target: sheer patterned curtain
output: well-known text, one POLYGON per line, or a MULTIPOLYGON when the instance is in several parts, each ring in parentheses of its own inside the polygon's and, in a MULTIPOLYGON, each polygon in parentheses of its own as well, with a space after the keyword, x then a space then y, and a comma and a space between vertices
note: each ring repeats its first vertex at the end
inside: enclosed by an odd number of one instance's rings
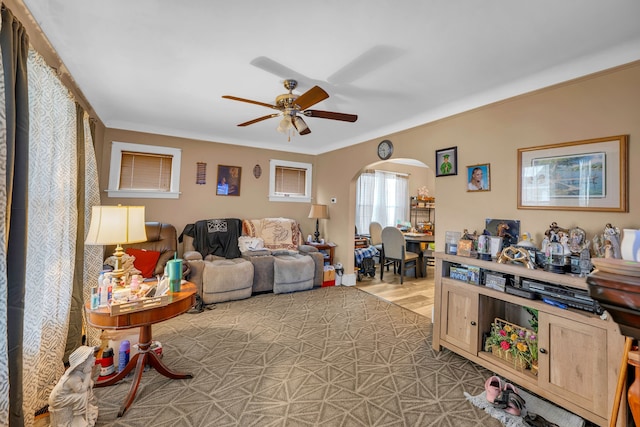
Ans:
MULTIPOLYGON (((84 234, 82 237, 82 243, 86 237, 86 233, 89 228, 91 217, 91 208, 100 204, 100 197, 98 171, 94 147, 94 134, 92 124, 86 111, 83 115, 84 136, 83 134, 85 167, 84 176, 84 218, 78 219, 84 222, 84 234)), ((90 296, 91 288, 97 282, 97 278, 103 266, 103 246, 91 245, 84 246, 83 273, 83 291, 84 301, 90 301, 90 296)), ((100 345, 100 330, 92 327, 88 327, 86 322, 84 309, 82 307, 81 311, 83 318, 84 329, 87 337, 87 345, 91 345, 96 346, 100 345)))
POLYGON ((373 221, 378 222, 383 226, 395 226, 398 221, 405 221, 408 210, 408 179, 406 175, 397 173, 377 170, 373 171, 369 170, 361 174, 356 184, 356 227, 360 233, 368 233, 369 224, 373 221))
POLYGON ((71 94, 37 52, 30 50, 28 60, 29 114, 30 118, 27 257, 23 352, 24 364, 23 383, 24 392, 23 405, 25 425, 31 425, 35 411, 45 406, 51 390, 64 371, 63 359, 67 337, 76 253, 77 215, 77 149, 76 106, 71 94))

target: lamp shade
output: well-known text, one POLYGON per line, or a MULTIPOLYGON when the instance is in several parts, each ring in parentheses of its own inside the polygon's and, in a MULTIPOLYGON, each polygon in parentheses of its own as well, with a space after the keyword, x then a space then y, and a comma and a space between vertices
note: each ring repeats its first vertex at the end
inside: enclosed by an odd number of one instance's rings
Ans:
POLYGON ((143 242, 147 240, 145 228, 145 206, 93 206, 91 221, 85 244, 92 245, 107 245, 143 242))
POLYGON ((308 217, 308 218, 319 219, 328 219, 329 217, 328 209, 327 205, 316 204, 312 204, 311 207, 308 217))

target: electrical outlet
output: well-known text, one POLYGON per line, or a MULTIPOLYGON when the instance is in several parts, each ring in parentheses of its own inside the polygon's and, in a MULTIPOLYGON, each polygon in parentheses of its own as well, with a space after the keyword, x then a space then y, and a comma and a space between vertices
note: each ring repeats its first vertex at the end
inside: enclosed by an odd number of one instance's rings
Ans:
POLYGON ((335 198, 332 198, 330 199, 332 204, 336 204, 337 202, 337 198, 333 197, 335 198))

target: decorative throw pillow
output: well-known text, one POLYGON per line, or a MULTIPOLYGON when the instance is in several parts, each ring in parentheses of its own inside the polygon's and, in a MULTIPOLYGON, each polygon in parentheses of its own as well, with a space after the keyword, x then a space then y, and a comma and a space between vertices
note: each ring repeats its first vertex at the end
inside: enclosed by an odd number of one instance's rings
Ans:
POLYGON ((148 278, 153 277, 156 265, 158 260, 160 256, 160 252, 141 249, 128 248, 124 251, 129 255, 135 257, 134 264, 135 268, 141 271, 141 273, 144 278, 148 278))

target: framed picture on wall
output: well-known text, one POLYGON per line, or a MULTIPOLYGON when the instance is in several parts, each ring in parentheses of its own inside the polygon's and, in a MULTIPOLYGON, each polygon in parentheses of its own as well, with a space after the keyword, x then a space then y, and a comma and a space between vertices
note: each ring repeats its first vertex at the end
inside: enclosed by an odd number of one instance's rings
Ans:
POLYGON ((467 166, 467 192, 484 191, 490 191, 490 164, 478 164, 476 165, 467 166))
POLYGON ((457 175, 457 147, 451 147, 446 149, 436 150, 436 177, 453 175, 457 175))
POLYGON ((241 167, 234 166, 218 165, 218 170, 216 191, 216 195, 231 196, 240 196, 241 172, 241 167))
POLYGON ((525 148, 518 149, 518 209, 539 209, 628 212, 628 186, 627 156, 628 134, 608 137, 525 148))

